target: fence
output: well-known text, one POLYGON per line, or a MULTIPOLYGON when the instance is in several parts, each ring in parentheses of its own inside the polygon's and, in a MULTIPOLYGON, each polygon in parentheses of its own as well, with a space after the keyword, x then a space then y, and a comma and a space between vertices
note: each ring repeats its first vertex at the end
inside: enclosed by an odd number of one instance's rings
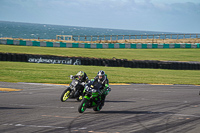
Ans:
POLYGON ((200 48, 200 43, 173 43, 163 44, 153 43, 155 44, 149 43, 73 43, 55 42, 37 41, 16 40, 8 39, 0 39, 0 44, 11 45, 28 46, 48 47, 55 47, 72 48, 86 48, 103 49, 113 49, 117 48, 124 49, 122 48, 135 49, 156 49, 181 48, 200 48))
MULTIPOLYGON (((145 39, 181 39, 196 38, 200 38, 200 34, 153 34, 151 35, 102 35, 86 36, 88 35, 83 36, 71 35, 70 36, 73 40, 74 41, 100 41, 105 40, 103 41, 108 40, 112 41, 116 40, 114 41, 121 40, 128 40, 145 39)), ((60 37, 58 38, 61 39, 65 40, 65 36, 67 35, 56 35, 60 37)), ((67 36, 69 36, 68 34, 67 36)))

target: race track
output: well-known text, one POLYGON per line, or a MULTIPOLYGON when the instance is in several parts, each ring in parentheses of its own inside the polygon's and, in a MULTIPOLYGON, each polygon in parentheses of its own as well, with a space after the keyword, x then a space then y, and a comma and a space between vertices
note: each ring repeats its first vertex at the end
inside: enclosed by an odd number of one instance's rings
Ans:
POLYGON ((80 103, 74 99, 70 99, 65 102, 60 102, 60 96, 66 87, 62 85, 36 84, 26 83, 10 83, 0 82, 0 88, 5 88, 16 89, 8 92, 6 91, 0 91, 0 133, 31 133, 35 132, 40 133, 46 132, 59 133, 173 133, 177 132, 182 133, 196 133, 200 132, 200 95, 199 97, 200 86, 186 85, 152 85, 142 84, 120 85, 111 85, 112 90, 106 99, 105 105, 100 112, 95 112, 91 109, 87 109, 83 114, 78 113, 78 107, 80 103), (16 91, 21 88, 23 90, 16 91))

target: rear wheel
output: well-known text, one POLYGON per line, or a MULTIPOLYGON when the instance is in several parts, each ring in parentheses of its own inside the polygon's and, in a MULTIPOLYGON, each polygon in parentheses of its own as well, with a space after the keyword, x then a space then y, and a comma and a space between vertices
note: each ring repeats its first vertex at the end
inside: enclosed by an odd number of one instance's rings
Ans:
POLYGON ((64 102, 69 98, 71 91, 72 90, 68 87, 62 94, 60 99, 63 103, 64 102))
POLYGON ((102 109, 102 105, 101 102, 98 106, 93 108, 94 111, 100 111, 102 109))
POLYGON ((79 113, 83 113, 86 109, 87 102, 88 100, 84 98, 81 102, 80 106, 78 108, 79 113))

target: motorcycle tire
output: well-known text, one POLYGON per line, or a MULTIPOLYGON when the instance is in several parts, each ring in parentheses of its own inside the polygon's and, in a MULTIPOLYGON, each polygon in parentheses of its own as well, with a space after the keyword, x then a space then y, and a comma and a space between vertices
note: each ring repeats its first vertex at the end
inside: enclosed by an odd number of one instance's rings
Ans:
POLYGON ((87 104, 88 100, 84 98, 81 102, 80 106, 78 107, 78 111, 79 113, 83 113, 86 109, 87 104))
POLYGON ((70 96, 71 90, 72 89, 68 88, 62 93, 60 100, 63 102, 65 102, 70 96))

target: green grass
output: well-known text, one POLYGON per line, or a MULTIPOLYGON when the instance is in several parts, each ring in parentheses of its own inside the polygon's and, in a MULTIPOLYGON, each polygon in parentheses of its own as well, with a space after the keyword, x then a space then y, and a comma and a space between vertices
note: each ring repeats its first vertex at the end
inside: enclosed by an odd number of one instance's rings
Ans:
POLYGON ((108 76, 110 83, 140 83, 163 84, 191 84, 200 85, 200 71, 198 70, 176 70, 154 69, 144 69, 132 68, 114 67, 80 66, 57 64, 39 64, 35 63, 13 62, 5 62, 1 61, 0 64, 0 81, 9 82, 23 82, 46 83, 58 83, 56 84, 70 83, 69 75, 74 75, 79 71, 81 70, 86 72, 87 73, 89 78, 94 78, 99 70, 104 70, 108 75, 108 76))
MULTIPOLYGON (((114 67, 84 66, 80 66, 57 64, 39 64, 35 63, 13 62, 4 62, 0 61, 0 81, 11 82, 24 82, 47 83, 56 83, 60 84, 65 83, 70 83, 69 75, 75 75, 79 70, 85 71, 88 75, 90 79, 95 77, 99 70, 104 70, 108 75, 109 81, 112 83, 139 83, 162 84, 193 84, 200 85, 200 70, 177 70, 155 69, 146 69, 132 68, 114 67)), ((47 55, 68 56, 101 58, 105 58, 110 59, 114 57, 119 59, 138 60, 151 60, 190 61, 200 61, 200 49, 95 49, 73 48, 66 48, 38 47, 6 45, 0 45, 0 52, 9 53, 15 53, 38 54, 47 55)))
POLYGON ((37 54, 47 55, 68 56, 84 57, 101 58, 106 58, 110 59, 114 57, 118 59, 139 60, 151 60, 172 61, 199 61, 200 63, 200 49, 95 49, 75 48, 65 48, 45 47, 22 46, 6 45, 0 45, 0 52, 9 53, 16 53, 37 54))

